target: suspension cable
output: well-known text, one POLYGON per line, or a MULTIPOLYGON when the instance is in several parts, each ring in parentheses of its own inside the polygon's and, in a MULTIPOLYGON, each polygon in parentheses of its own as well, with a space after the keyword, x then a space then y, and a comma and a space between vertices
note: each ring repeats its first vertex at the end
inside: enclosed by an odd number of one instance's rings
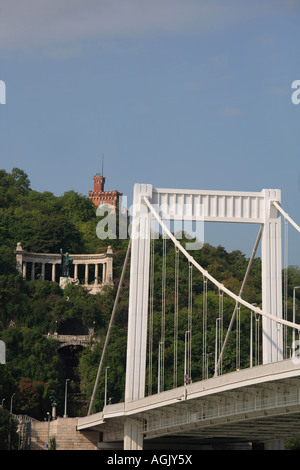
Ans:
POLYGON ((188 365, 187 372, 188 377, 188 381, 190 384, 192 380, 191 369, 191 356, 192 334, 192 291, 193 275, 193 271, 192 273, 193 266, 189 260, 189 281, 188 285, 189 289, 188 296, 188 332, 189 330, 188 337, 188 351, 187 349, 188 357, 188 362, 187 360, 188 365))
POLYGON ((200 272, 212 282, 220 289, 231 297, 239 303, 245 306, 250 310, 252 310, 261 315, 274 321, 278 323, 285 324, 300 331, 300 325, 283 319, 262 311, 259 307, 255 307, 243 299, 226 288, 223 284, 219 282, 204 269, 183 247, 173 235, 156 212, 150 202, 147 196, 142 197, 150 210, 165 232, 173 242, 180 250, 200 272))
POLYGON ((218 355, 220 359, 219 371, 221 375, 222 373, 222 363, 221 350, 223 339, 223 291, 219 290, 219 317, 220 321, 219 326, 218 345, 218 355))
POLYGON ((240 338, 241 328, 240 330, 241 310, 240 305, 238 305, 236 319, 236 369, 239 370, 240 368, 240 338))
POLYGON ((272 203, 281 213, 284 217, 286 219, 291 223, 298 232, 300 232, 300 228, 291 218, 281 207, 276 201, 272 201, 272 203))
POLYGON ((167 235, 163 234, 163 246, 162 269, 162 304, 161 327, 161 338, 160 345, 161 343, 160 356, 160 391, 164 391, 164 361, 165 339, 165 311, 166 289, 166 236, 167 235))
POLYGON ((178 369, 178 302, 179 298, 178 294, 179 278, 179 250, 175 245, 175 275, 174 298, 174 361, 173 384, 175 389, 177 387, 178 369))
POLYGON ((207 279, 204 275, 203 278, 203 359, 202 372, 203 380, 207 378, 208 378, 207 365, 207 279))
POLYGON ((148 340, 149 348, 148 355, 149 353, 148 388, 148 395, 152 395, 152 387, 153 365, 153 325, 154 303, 154 237, 151 237, 150 246, 150 274, 149 305, 149 336, 148 340))
POLYGON ((107 333, 105 340, 104 346, 102 352, 101 359, 99 364, 95 382, 90 402, 88 412, 89 416, 92 412, 98 385, 101 373, 103 368, 106 351, 108 346, 116 312, 120 295, 126 272, 126 270, 130 254, 131 246, 131 238, 129 241, 126 254, 118 287, 110 320, 107 333))
MULTIPOLYGON (((286 321, 287 320, 288 314, 288 221, 289 220, 285 219, 284 232, 284 267, 283 271, 284 273, 283 294, 283 317, 286 321)), ((284 357, 287 357, 287 328, 284 324, 283 327, 283 351, 284 357)))
MULTIPOLYGON (((258 247, 262 234, 263 226, 261 225, 253 248, 251 256, 249 260, 245 274, 243 280, 239 293, 240 298, 242 296, 249 276, 252 266, 258 247)), ((237 310, 239 304, 240 303, 236 302, 235 306, 225 338, 219 358, 217 366, 215 373, 217 375, 219 365, 223 357, 224 353, 229 337, 231 331, 233 327, 237 310)))
POLYGON ((255 366, 259 365, 259 354, 260 332, 260 317, 259 315, 255 315, 255 366))

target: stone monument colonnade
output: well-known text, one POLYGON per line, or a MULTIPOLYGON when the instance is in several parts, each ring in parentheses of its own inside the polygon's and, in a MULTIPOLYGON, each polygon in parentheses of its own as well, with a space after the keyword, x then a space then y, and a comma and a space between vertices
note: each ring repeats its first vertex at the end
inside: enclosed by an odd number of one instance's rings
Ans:
MULTIPOLYGON (((73 277, 70 277, 70 283, 81 284, 89 290, 93 294, 101 291, 103 286, 113 286, 113 258, 114 254, 110 245, 106 253, 98 254, 69 254, 73 261, 73 266, 74 272, 73 277), (93 278, 90 282, 91 275, 89 269, 90 264, 94 267, 93 274, 93 278), (83 272, 81 266, 84 266, 84 277, 82 280, 79 271, 83 272)), ((58 276, 56 266, 61 267, 61 254, 39 253, 28 252, 23 250, 20 241, 14 252, 16 256, 16 263, 18 271, 22 274, 25 280, 29 275, 31 280, 35 280, 38 274, 40 280, 50 280, 56 283, 60 275, 60 268, 58 276), (50 265, 51 269, 49 276, 49 267, 46 274, 46 265, 50 265), (31 271, 28 273, 28 268, 31 271)))

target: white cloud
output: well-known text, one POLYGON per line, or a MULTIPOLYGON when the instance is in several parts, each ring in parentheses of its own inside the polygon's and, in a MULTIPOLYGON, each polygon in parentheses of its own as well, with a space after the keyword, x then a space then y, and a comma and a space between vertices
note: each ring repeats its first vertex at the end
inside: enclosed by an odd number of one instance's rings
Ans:
POLYGON ((226 2, 219 0, 2 0, 0 8, 0 50, 38 46, 47 47, 65 42, 102 37, 117 37, 143 35, 158 32, 195 32, 202 33, 227 28, 242 21, 248 21, 265 11, 261 4, 255 6, 250 2, 231 0, 226 2))

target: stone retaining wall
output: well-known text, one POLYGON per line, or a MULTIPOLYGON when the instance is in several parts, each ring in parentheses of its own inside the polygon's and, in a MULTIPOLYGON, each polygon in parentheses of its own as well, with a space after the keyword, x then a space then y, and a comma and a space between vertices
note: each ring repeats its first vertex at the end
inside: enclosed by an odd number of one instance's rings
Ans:
MULTIPOLYGON (((77 418, 57 418, 56 420, 50 421, 49 437, 55 436, 56 440, 56 450, 97 450, 97 444, 99 441, 99 433, 95 431, 90 431, 80 432, 76 430, 77 424, 77 418)), ((47 450, 46 446, 48 434, 48 421, 42 422, 39 421, 30 423, 30 450, 47 450)))

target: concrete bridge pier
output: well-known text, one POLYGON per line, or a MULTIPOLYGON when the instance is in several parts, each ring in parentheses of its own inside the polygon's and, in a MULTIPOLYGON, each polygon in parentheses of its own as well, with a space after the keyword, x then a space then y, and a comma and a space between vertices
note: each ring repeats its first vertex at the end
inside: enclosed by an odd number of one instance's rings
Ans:
POLYGON ((126 419, 124 426, 124 450, 143 450, 143 435, 140 430, 140 424, 138 420, 132 419, 126 419))

